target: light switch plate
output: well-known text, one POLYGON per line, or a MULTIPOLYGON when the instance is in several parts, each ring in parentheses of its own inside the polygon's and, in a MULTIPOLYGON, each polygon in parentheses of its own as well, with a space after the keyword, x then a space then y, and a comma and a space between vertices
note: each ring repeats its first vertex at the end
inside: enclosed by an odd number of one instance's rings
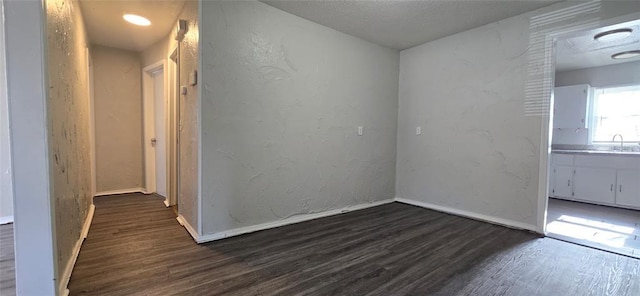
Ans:
POLYGON ((358 131, 358 135, 361 136, 363 135, 363 128, 362 126, 358 126, 357 131, 358 131))

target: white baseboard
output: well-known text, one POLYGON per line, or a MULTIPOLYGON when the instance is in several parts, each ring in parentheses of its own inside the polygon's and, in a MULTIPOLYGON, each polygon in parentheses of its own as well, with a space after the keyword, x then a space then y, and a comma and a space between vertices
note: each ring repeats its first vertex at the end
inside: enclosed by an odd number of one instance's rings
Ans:
POLYGON ((170 206, 169 202, 167 198, 165 198, 164 201, 163 201, 166 207, 170 207, 170 206))
POLYGON ((100 196, 115 195, 131 193, 144 193, 144 192, 143 188, 129 188, 131 189, 114 190, 108 191, 98 192, 94 195, 97 197, 100 196))
POLYGON ((185 228, 196 242, 200 243, 199 240, 199 236, 197 232, 188 222, 182 215, 178 215, 178 217, 176 217, 176 219, 179 223, 181 225, 185 228))
POLYGON ((63 273, 60 278, 59 287, 60 295, 68 295, 69 291, 67 288, 71 275, 79 254, 82 245, 88 234, 95 211, 95 205, 91 204, 91 205, 83 226, 80 238, 79 238, 74 247, 72 255, 66 265, 63 273))
POLYGON ((256 225, 238 228, 211 234, 204 235, 199 237, 194 237, 197 243, 203 243, 213 241, 244 234, 278 227, 297 223, 320 218, 341 214, 373 207, 394 202, 393 198, 388 200, 378 201, 370 203, 351 206, 333 210, 326 211, 318 213, 299 215, 276 221, 264 223, 256 225))
POLYGON ((472 219, 517 229, 521 229, 535 232, 539 232, 536 226, 516 221, 500 218, 482 214, 466 211, 419 201, 396 197, 395 201, 407 204, 425 208, 441 212, 447 213, 472 219))
POLYGON ((7 216, 3 217, 0 217, 0 225, 12 223, 14 222, 14 216, 7 216))

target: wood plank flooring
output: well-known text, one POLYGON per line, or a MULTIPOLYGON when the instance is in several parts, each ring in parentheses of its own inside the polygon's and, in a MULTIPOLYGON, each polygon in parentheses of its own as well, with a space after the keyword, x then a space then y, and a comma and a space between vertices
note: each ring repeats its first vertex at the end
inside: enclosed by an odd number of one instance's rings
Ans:
POLYGON ((184 229, 178 225, 171 210, 164 207, 162 200, 140 195, 95 198, 96 213, 87 239, 81 251, 69 285, 71 295, 528 295, 640 295, 640 261, 634 259, 498 226, 398 203, 391 204, 244 235, 202 245, 195 244, 184 229))
POLYGON ((0 225, 0 295, 5 296, 11 296, 16 294, 15 289, 15 260, 14 245, 13 224, 0 225))
POLYGON ((617 253, 633 257, 640 258, 640 211, 591 204, 550 198, 548 207, 547 226, 548 235, 555 238, 617 253))

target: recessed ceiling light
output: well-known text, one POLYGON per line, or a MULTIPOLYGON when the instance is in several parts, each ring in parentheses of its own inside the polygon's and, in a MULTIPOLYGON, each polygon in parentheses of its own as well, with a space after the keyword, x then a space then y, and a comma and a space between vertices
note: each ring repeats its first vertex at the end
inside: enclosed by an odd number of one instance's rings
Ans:
POLYGON ((610 57, 613 59, 627 59, 640 56, 640 50, 634 50, 630 51, 627 51, 614 54, 610 57))
POLYGON ((628 37, 632 34, 633 30, 629 28, 621 28, 623 29, 619 29, 602 32, 595 35, 593 39, 604 42, 612 41, 622 39, 628 37))
POLYGON ((123 17, 123 19, 130 23, 140 26, 148 26, 152 23, 146 18, 138 15, 132 14, 124 14, 123 17))

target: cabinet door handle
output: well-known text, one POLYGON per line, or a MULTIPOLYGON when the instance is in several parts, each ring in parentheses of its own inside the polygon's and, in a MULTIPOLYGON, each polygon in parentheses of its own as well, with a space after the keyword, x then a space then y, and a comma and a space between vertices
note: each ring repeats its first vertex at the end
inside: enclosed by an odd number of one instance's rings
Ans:
POLYGON ((568 180, 568 186, 571 186, 571 180, 568 180))
POLYGON ((611 184, 611 188, 610 191, 613 191, 614 190, 613 187, 615 185, 611 184))
POLYGON ((619 192, 622 192, 622 185, 619 185, 619 192))

